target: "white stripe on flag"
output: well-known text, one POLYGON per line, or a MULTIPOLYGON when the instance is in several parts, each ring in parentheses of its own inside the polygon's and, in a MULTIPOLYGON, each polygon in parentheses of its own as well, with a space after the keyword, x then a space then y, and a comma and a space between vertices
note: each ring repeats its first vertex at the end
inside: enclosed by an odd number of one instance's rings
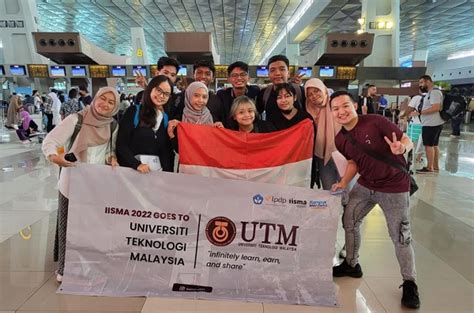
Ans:
POLYGON ((203 176, 207 177, 232 179, 241 180, 247 180, 257 182, 280 184, 293 186, 306 187, 310 187, 311 171, 311 165, 312 159, 309 159, 286 164, 279 166, 256 169, 228 169, 204 166, 180 164, 179 169, 180 173, 203 176))

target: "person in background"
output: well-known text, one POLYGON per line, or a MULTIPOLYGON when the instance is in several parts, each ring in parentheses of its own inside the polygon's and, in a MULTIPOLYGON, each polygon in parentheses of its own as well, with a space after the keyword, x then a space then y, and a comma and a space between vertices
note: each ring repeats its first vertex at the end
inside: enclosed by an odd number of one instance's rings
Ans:
POLYGON ((259 119, 256 107, 254 100, 244 95, 238 97, 234 100, 229 113, 231 120, 228 124, 228 128, 238 131, 242 132, 251 133, 266 133, 271 132, 276 130, 271 123, 259 119))
POLYGON ((32 97, 33 95, 34 99, 35 113, 36 113, 40 112, 42 105, 43 102, 41 97, 38 91, 39 90, 33 90, 32 97))
POLYGON ((329 91, 321 80, 316 78, 310 78, 304 86, 306 98, 305 109, 311 115, 316 126, 315 143, 312 171, 312 188, 316 183, 320 189, 321 185, 324 190, 330 190, 333 184, 338 181, 339 175, 335 164, 332 158, 332 153, 336 151, 335 138, 341 127, 334 122, 329 104, 329 91))
POLYGON ((31 117, 28 111, 24 110, 20 110, 20 116, 21 122, 19 127, 16 131, 17 134, 21 142, 21 143, 26 144, 31 143, 30 136, 34 134, 38 131, 38 126, 31 117))
POLYGON ((11 129, 18 129, 19 116, 18 113, 21 107, 22 107, 22 103, 19 96, 15 93, 14 92, 10 99, 9 106, 8 104, 7 119, 5 125, 6 128, 11 129))
POLYGON ((144 92, 142 104, 129 107, 120 121, 120 125, 117 142, 117 155, 119 163, 123 166, 132 168, 142 173, 147 173, 153 170, 160 170, 169 172, 173 172, 174 160, 174 155, 169 137, 167 133, 167 125, 169 117, 164 110, 164 106, 172 95, 172 82, 167 76, 159 75, 151 79, 144 92))
MULTIPOLYGON (((62 103, 61 102, 57 95, 57 91, 56 89, 52 89, 50 93, 48 95, 48 102, 51 102, 51 110, 50 117, 52 117, 51 122, 51 127, 48 131, 48 132, 53 128, 58 125, 61 121, 61 117, 60 112, 62 103)), ((48 120, 48 125, 50 125, 49 122, 48 120)))
POLYGON ((121 121, 122 118, 125 113, 125 112, 131 104, 124 93, 121 93, 120 96, 120 100, 118 116, 118 121, 121 121))
POLYGON ((69 90, 68 96, 68 100, 64 103, 62 105, 60 110, 60 114, 63 121, 67 116, 74 113, 77 113, 83 109, 83 108, 80 103, 78 97, 78 89, 74 88, 73 88, 69 90))
POLYGON ((359 100, 357 108, 357 112, 359 115, 376 114, 375 99, 377 91, 377 87, 375 85, 371 84, 367 84, 366 87, 367 88, 365 97, 364 95, 363 95, 359 97, 359 100))
POLYGON ((90 105, 92 101, 92 97, 89 93, 87 87, 87 85, 79 85, 79 96, 80 94, 79 102, 84 109, 87 105, 90 105))
MULTIPOLYGON (((101 164, 114 166, 118 165, 115 155, 115 144, 117 132, 116 122, 113 117, 118 111, 119 97, 115 89, 111 87, 104 87, 99 89, 93 101, 85 109, 78 113, 71 114, 45 137, 42 147, 43 154, 51 162, 61 167, 71 167, 75 166, 74 160, 69 157, 73 156, 79 162, 91 164, 101 164), (58 152, 61 147, 66 147, 64 152, 58 152)), ((55 258, 58 262, 56 277, 57 282, 62 282, 66 249, 66 239, 69 199, 69 171, 62 170, 59 177, 58 216, 57 220, 55 250, 55 258)))

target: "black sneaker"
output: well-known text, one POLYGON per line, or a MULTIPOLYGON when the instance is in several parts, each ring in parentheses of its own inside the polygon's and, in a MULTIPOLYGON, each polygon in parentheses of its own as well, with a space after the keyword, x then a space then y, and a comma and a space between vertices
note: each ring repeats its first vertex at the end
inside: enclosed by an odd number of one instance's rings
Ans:
POLYGON ((401 301, 401 302, 405 307, 413 309, 418 309, 420 306, 420 302, 419 297, 418 288, 415 282, 408 280, 406 280, 399 288, 403 287, 403 295, 401 301))
POLYGON ((345 259, 340 265, 336 266, 333 267, 333 276, 336 277, 341 277, 348 276, 356 278, 360 278, 363 274, 360 265, 358 264, 357 263, 355 267, 350 266, 345 259))

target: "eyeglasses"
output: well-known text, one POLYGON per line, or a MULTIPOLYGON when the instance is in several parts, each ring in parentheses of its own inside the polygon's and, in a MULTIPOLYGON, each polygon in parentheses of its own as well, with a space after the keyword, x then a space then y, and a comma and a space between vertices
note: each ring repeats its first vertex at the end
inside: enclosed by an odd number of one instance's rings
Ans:
POLYGON ((244 78, 248 76, 248 73, 246 72, 243 72, 239 73, 234 73, 230 75, 230 77, 235 79, 236 78, 244 78))
POLYGON ((155 87, 156 92, 160 95, 164 96, 165 98, 169 98, 171 95, 172 94, 163 90, 159 87, 155 87))

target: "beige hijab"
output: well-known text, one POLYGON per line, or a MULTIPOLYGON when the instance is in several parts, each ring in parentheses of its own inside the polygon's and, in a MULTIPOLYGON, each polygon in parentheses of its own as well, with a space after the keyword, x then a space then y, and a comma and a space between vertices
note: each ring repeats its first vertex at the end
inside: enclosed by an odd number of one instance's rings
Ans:
POLYGON ((329 92, 327 88, 321 80, 316 78, 312 78, 307 81, 304 87, 306 98, 306 109, 313 117, 317 116, 318 117, 316 122, 317 130, 315 141, 315 155, 324 160, 325 166, 332 156, 332 152, 336 151, 335 141, 335 137, 340 130, 340 126, 334 123, 329 104, 329 92), (323 91, 324 98, 322 107, 311 104, 309 98, 308 100, 307 92, 310 87, 316 88, 323 91))
POLYGON ((109 87, 104 87, 99 89, 90 106, 86 106, 85 109, 78 113, 83 116, 82 126, 69 152, 73 152, 80 162, 87 162, 87 151, 88 147, 92 147, 102 145, 108 142, 111 137, 111 124, 113 120, 113 116, 118 113, 119 105, 119 96, 115 88, 109 87), (115 105, 113 110, 107 115, 102 115, 97 112, 96 102, 99 97, 106 93, 112 93, 115 97, 115 105))

